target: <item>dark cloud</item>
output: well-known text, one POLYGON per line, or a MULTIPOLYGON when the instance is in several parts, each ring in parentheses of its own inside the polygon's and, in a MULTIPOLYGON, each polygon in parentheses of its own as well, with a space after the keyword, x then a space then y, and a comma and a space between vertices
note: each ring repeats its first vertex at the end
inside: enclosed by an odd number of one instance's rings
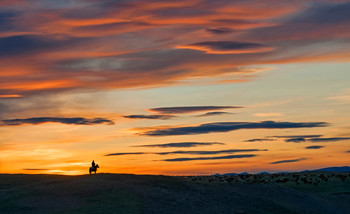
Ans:
POLYGON ((308 158, 300 158, 298 159, 284 160, 273 162, 269 164, 278 164, 285 163, 296 162, 301 161, 306 159, 308 158))
POLYGON ((206 157, 188 158, 178 158, 168 159, 164 159, 161 161, 174 162, 190 161, 199 160, 213 160, 226 159, 230 159, 247 158, 251 158, 256 156, 258 155, 250 154, 245 154, 241 155, 232 155, 224 156, 206 157))
POLYGON ((346 152, 349 153, 350 153, 350 149, 349 151, 346 152))
POLYGON ((251 149, 230 149, 232 150, 227 150, 209 151, 178 151, 166 152, 154 153, 160 155, 178 154, 183 154, 200 155, 207 155, 222 154, 227 153, 229 154, 243 152, 248 152, 263 151, 267 151, 269 150, 251 149))
POLYGON ((220 25, 227 25, 235 27, 236 26, 240 26, 255 25, 255 26, 261 22, 258 21, 242 19, 214 19, 213 22, 220 25))
POLYGON ((320 138, 324 135, 288 135, 286 136, 270 136, 268 137, 275 138, 284 138, 286 143, 287 142, 298 143, 310 141, 308 142, 328 142, 337 141, 350 140, 350 138, 348 137, 343 137, 325 138, 320 138))
POLYGON ((212 116, 216 116, 228 114, 232 114, 233 113, 225 112, 216 111, 214 112, 208 112, 204 114, 198 115, 195 117, 203 117, 212 116))
POLYGON ((225 145, 224 143, 214 142, 177 142, 179 143, 175 143, 159 144, 143 145, 135 146, 132 147, 154 147, 167 148, 178 147, 176 148, 183 147, 194 147, 201 146, 218 145, 225 145))
POLYGON ((12 19, 17 16, 17 13, 9 11, 0 11, 0 32, 2 31, 6 31, 10 30, 14 28, 14 25, 12 19))
POLYGON ((157 129, 141 133, 141 135, 154 136, 160 136, 181 135, 204 134, 214 132, 225 132, 242 129, 277 129, 300 128, 305 128, 322 127, 329 126, 329 124, 324 122, 305 122, 303 123, 287 122, 263 121, 261 122, 228 122, 208 123, 195 126, 177 127, 173 128, 161 129, 157 129))
POLYGON ((39 38, 41 37, 35 36, 22 35, 20 36, 16 36, 0 38, 0 56, 6 56, 20 54, 24 54, 29 52, 33 52, 39 49, 41 49, 45 47, 49 47, 52 45, 49 41, 39 38))
POLYGON ((307 21, 307 23, 311 23, 324 25, 329 24, 337 24, 345 22, 349 22, 350 18, 350 2, 347 2, 343 3, 336 4, 328 3, 323 3, 313 4, 310 8, 305 11, 301 12, 301 14, 298 14, 293 18, 289 21, 296 23, 302 23, 307 21))
MULTIPOLYGON (((343 25, 349 24, 350 16, 349 9, 350 11, 350 2, 333 4, 335 3, 317 3, 311 3, 307 9, 299 11, 283 21, 280 25, 271 26, 271 27, 258 28, 241 35, 244 38, 252 38, 271 41, 282 40, 286 41, 289 39, 300 39, 300 40, 309 38, 326 39, 333 39, 338 33, 342 33, 345 38, 348 33, 348 29, 343 29, 343 25), (339 32, 333 32, 329 29, 335 30, 339 30, 339 32)), ((302 45, 300 42, 297 46, 302 45)), ((309 40, 309 44, 313 42, 309 40)))
POLYGON ((256 142, 271 141, 275 141, 275 139, 264 138, 260 139, 261 138, 258 138, 254 139, 250 139, 243 142, 256 142))
POLYGON ((248 161, 231 161, 229 162, 225 161, 222 161, 218 162, 210 162, 200 163, 196 163, 196 165, 227 165, 238 164, 245 163, 248 161))
POLYGON ((137 152, 117 153, 111 153, 104 155, 107 156, 113 156, 132 155, 142 155, 147 154, 166 155, 179 154, 198 155, 207 155, 224 154, 228 154, 244 152, 248 152, 265 151, 269 151, 265 149, 264 150, 260 149, 232 149, 230 150, 226 150, 206 151, 185 151, 179 150, 181 151, 162 152, 137 152))
POLYGON ((321 135, 287 135, 285 136, 270 136, 268 137, 279 138, 317 138, 323 136, 321 135))
POLYGON ((48 37, 50 36, 26 35, 19 35, 17 36, 13 36, 0 38, 0 57, 4 57, 9 56, 26 54, 35 53, 39 51, 52 51, 60 49, 67 47, 70 47, 75 44, 79 44, 88 39, 76 38, 67 37, 63 38, 61 37, 59 38, 54 36, 48 37))
POLYGON ((187 46, 190 47, 195 47, 208 49, 214 51, 238 51, 242 50, 242 51, 246 50, 257 49, 267 47, 263 45, 258 43, 243 42, 229 41, 207 41, 205 42, 194 43, 187 46))
POLYGON ((285 142, 289 142, 298 143, 305 142, 306 141, 305 138, 299 137, 297 138, 290 138, 285 140, 285 142))
POLYGON ((305 149, 320 149, 325 147, 323 146, 309 146, 305 147, 305 149))
POLYGON ((342 138, 344 137, 337 137, 333 138, 314 138, 308 139, 309 141, 314 142, 326 142, 339 141, 350 140, 350 138, 348 137, 342 138))
POLYGON ((38 125, 39 124, 51 122, 56 123, 68 124, 81 125, 92 125, 99 124, 114 125, 114 122, 108 119, 102 118, 96 118, 90 119, 79 117, 68 118, 52 117, 39 117, 37 118, 17 119, 0 120, 0 126, 14 126, 26 124, 38 125))
POLYGON ((123 118, 136 119, 158 119, 165 120, 170 119, 175 117, 177 116, 169 115, 127 115, 122 117, 125 117, 123 118))
POLYGON ((233 31, 229 28, 210 28, 205 30, 208 32, 214 34, 226 34, 231 32, 233 31))
POLYGON ((237 106, 186 106, 184 107, 165 107, 148 109, 151 111, 160 113, 165 114, 177 114, 190 113, 204 111, 218 110, 223 109, 241 108, 243 107, 237 106))
POLYGON ((140 152, 132 152, 130 153, 112 153, 104 155, 105 156, 115 156, 130 155, 139 155, 144 154, 148 154, 150 153, 140 152))

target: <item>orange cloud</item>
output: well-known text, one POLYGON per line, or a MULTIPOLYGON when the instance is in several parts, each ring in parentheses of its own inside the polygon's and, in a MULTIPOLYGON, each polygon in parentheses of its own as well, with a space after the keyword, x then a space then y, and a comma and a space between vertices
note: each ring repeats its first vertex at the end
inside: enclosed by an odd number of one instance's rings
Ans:
POLYGON ((22 97, 22 95, 14 94, 8 94, 6 95, 0 95, 0 98, 15 98, 22 97))
POLYGON ((183 46, 178 46, 175 48, 182 49, 191 49, 196 50, 203 51, 210 54, 244 54, 251 53, 266 52, 274 50, 274 48, 270 47, 266 47, 252 48, 245 50, 243 49, 239 50, 214 50, 209 47, 204 47, 189 45, 185 45, 183 46))
POLYGON ((29 90, 27 91, 34 90, 53 89, 63 88, 67 88, 72 87, 77 85, 77 82, 72 80, 55 80, 53 81, 45 81, 41 82, 35 81, 23 83, 23 82, 15 84, 11 83, 7 83, 0 84, 0 88, 2 88, 6 90, 8 89, 25 90, 29 90))

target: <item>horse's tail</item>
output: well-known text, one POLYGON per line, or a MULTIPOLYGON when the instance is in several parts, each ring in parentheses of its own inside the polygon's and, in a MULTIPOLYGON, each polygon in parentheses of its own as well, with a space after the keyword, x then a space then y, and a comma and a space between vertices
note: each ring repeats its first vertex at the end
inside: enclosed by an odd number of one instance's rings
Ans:
POLYGON ((90 175, 91 174, 91 170, 92 170, 90 166, 89 171, 90 175))

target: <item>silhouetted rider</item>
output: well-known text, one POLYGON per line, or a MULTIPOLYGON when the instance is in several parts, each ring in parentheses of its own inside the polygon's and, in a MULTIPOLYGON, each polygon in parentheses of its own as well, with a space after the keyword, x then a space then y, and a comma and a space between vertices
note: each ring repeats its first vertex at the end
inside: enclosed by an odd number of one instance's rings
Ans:
POLYGON ((95 167, 95 164, 94 159, 91 164, 92 164, 92 167, 95 167))

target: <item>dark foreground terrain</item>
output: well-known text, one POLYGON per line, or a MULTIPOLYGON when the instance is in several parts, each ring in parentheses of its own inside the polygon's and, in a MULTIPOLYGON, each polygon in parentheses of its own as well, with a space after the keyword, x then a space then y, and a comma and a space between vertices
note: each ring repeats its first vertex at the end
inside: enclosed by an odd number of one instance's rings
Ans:
POLYGON ((159 213, 166 214, 170 213, 191 214, 198 213, 202 214, 213 213, 310 213, 350 213, 350 173, 307 172, 305 173, 297 173, 272 175, 204 176, 174 177, 147 175, 104 174, 75 176, 43 175, 10 175, 4 174, 0 175, 0 213, 125 213, 129 214, 138 213, 159 213))

